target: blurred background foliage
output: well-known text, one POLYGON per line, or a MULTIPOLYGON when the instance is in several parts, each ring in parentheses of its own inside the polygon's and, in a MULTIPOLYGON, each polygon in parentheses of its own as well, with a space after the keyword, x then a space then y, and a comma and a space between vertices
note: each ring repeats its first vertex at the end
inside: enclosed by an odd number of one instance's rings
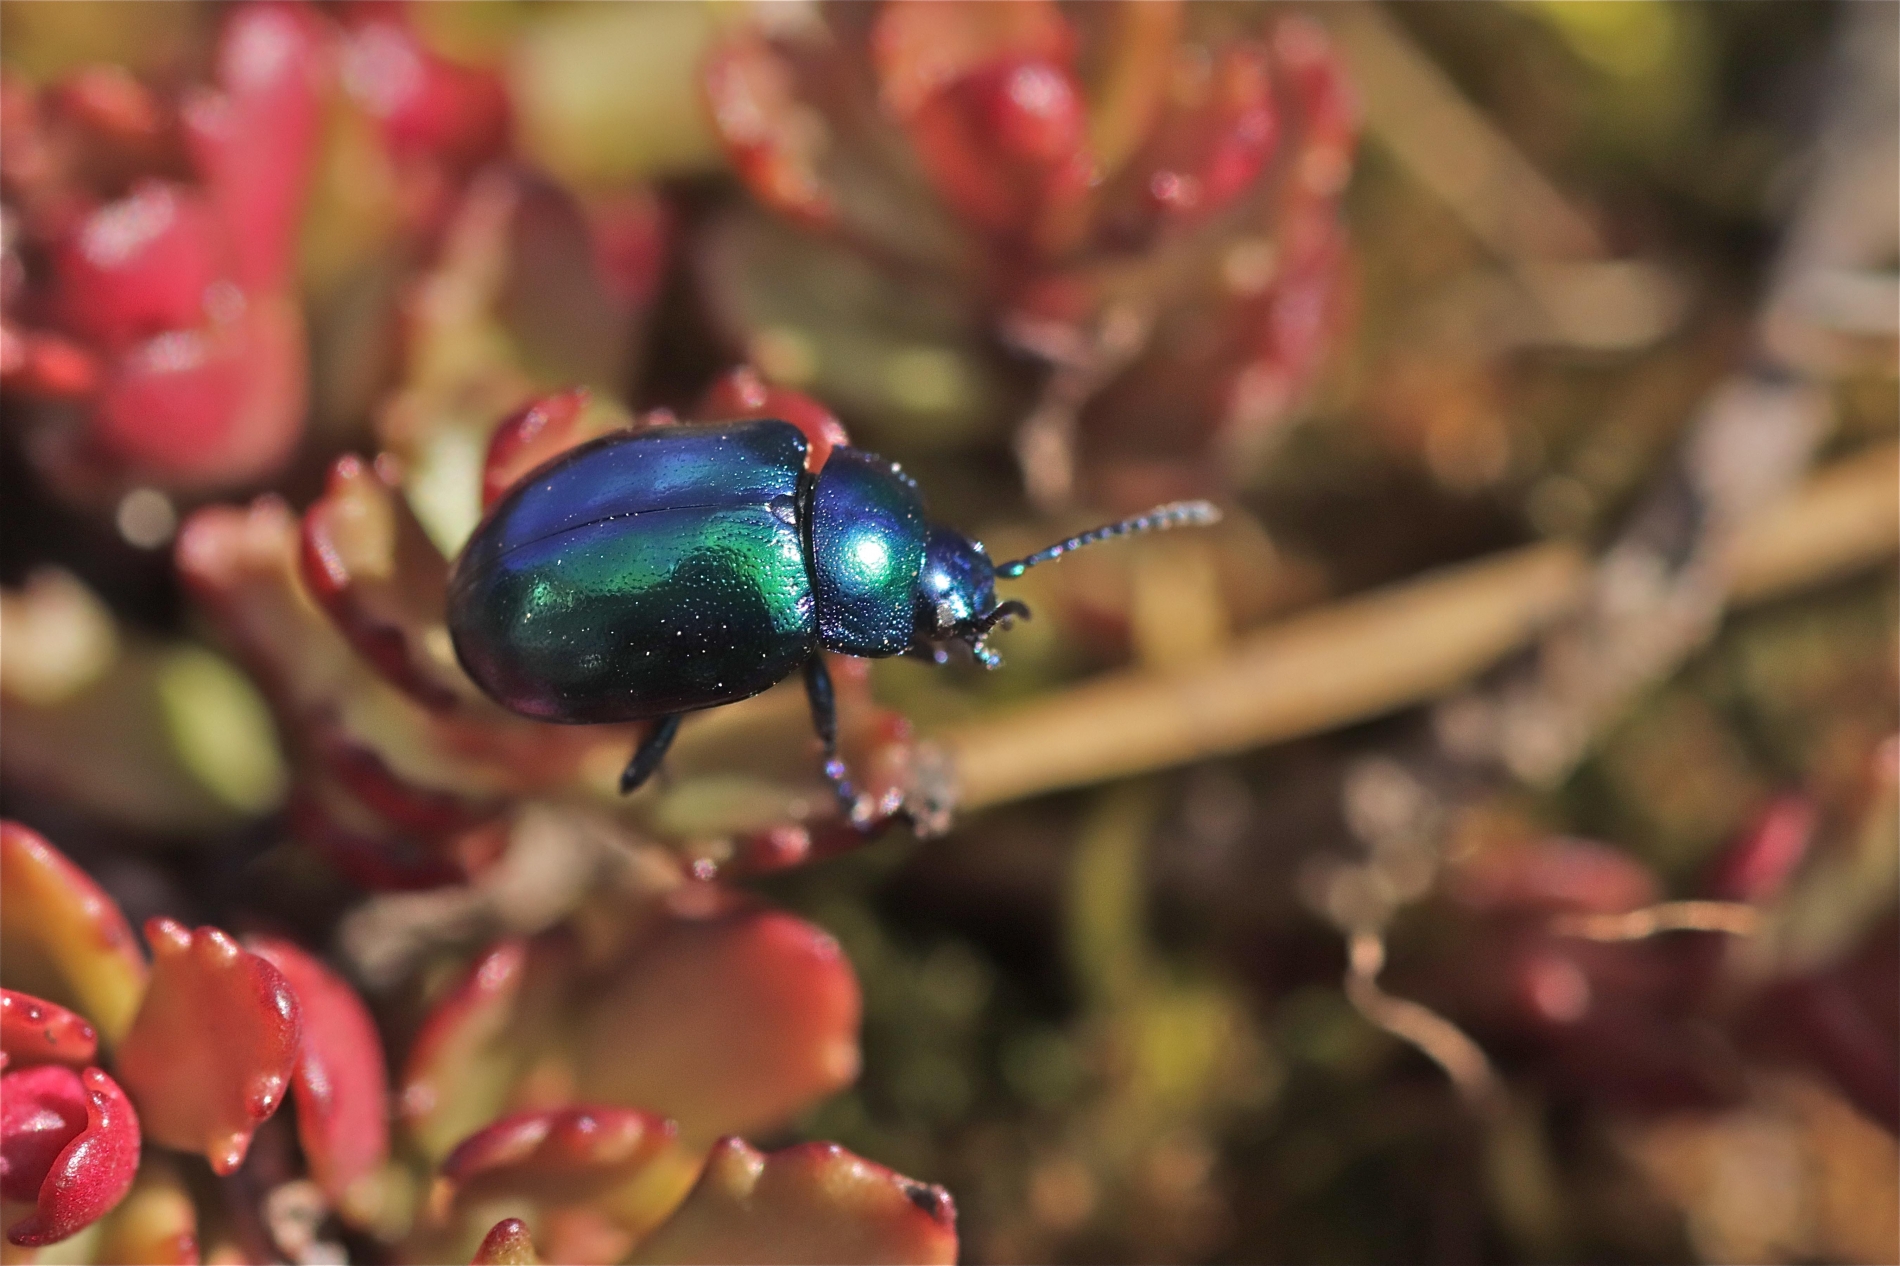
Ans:
MULTIPOLYGON (((627 736, 550 740, 534 773, 495 773, 537 740, 485 720, 447 740, 360 662, 310 685, 318 642, 252 637, 246 585, 171 551, 197 507, 267 491, 336 516, 338 539, 396 513, 450 557, 473 525, 490 432, 527 398, 580 383, 596 430, 664 408, 690 420, 734 364, 832 409, 858 443, 904 462, 938 514, 1007 552, 1168 496, 1213 494, 1232 510, 1219 530, 1127 543, 1024 579, 1037 619, 999 639, 1004 672, 880 662, 856 687, 860 760, 914 755, 875 701, 956 752, 1099 672, 1159 682, 1225 662, 1259 632, 1437 569, 1543 544, 1600 555, 1660 503, 1680 562, 1727 503, 1697 483, 1695 427, 1736 374, 1799 380, 1820 422, 1740 452, 1772 492, 1855 460, 1886 519, 1896 413, 1893 195, 1826 178, 1844 95, 1895 110, 1884 5, 1522 2, 1068 9, 1062 31, 912 32, 861 6, 459 3, 322 8, 343 42, 304 156, 303 202, 281 275, 243 280, 250 313, 295 310, 277 399, 191 446, 128 442, 95 392, 125 351, 59 314, 82 286, 53 258, 76 199, 121 197, 141 173, 182 171, 175 136, 127 132, 112 91, 69 88, 87 67, 120 66, 161 101, 211 77, 218 6, 7 2, 0 9, 7 115, 7 300, 10 344, 0 508, 0 760, 8 811, 54 838, 128 910, 291 931, 353 972, 401 1051, 418 1011, 493 933, 586 924, 592 848, 573 845, 512 898, 471 825, 552 804, 589 830, 757 892, 834 935, 863 987, 862 1074, 782 1132, 830 1140, 956 1194, 964 1255, 974 1261, 1891 1261, 1899 1245, 1900 928, 1895 927, 1896 591, 1889 530, 1706 621, 1589 716, 1589 736, 1540 774, 1460 761, 1456 711, 1398 692, 1270 735, 987 798, 925 843, 901 829, 851 849, 813 807, 802 718, 769 695, 741 721, 687 729, 670 786, 623 811, 606 792, 627 736), (1093 115, 1001 117, 951 36, 1005 48, 1004 66, 1072 66, 1093 115), (1666 899, 1721 901, 1761 916, 1741 929, 1598 941, 1551 931, 1559 915, 1616 915, 1666 899), (365 826, 330 765, 333 737, 453 804, 365 826), (1138 172, 1240 172, 1226 200, 1063 173, 1084 144, 1138 172), (394 456, 393 495, 325 475, 348 452, 394 456), (1824 278, 1789 300, 1794 241, 1828 256, 1824 278)), ((400 610, 407 564, 365 606, 427 648, 427 616, 400 610)))

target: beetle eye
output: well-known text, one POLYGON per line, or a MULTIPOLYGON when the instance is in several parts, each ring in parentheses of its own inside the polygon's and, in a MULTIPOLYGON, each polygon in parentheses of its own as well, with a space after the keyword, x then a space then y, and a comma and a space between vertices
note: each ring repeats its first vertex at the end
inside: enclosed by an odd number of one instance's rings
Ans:
POLYGON ((934 605, 934 617, 937 634, 946 634, 954 630, 958 622, 958 614, 955 605, 947 599, 941 599, 934 605))

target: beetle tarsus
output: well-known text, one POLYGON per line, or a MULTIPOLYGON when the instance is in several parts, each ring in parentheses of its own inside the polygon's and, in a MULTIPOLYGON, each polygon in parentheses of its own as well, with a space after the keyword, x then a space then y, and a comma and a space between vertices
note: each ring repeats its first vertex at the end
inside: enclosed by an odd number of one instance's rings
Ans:
POLYGON ((644 784, 660 766, 677 733, 683 715, 677 713, 663 717, 651 732, 643 738, 620 777, 620 791, 622 795, 630 794, 644 784))

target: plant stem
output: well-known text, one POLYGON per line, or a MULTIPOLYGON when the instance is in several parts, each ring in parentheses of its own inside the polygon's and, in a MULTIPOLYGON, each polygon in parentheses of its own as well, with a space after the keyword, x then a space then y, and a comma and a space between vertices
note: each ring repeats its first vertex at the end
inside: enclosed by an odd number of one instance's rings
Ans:
MULTIPOLYGON (((1335 727, 1426 701, 1459 685, 1528 641, 1583 600, 1592 572, 1585 554, 1572 544, 1531 546, 1435 572, 1292 618, 1242 639, 1223 659, 1193 671, 1166 675, 1140 671, 1115 672, 1015 710, 970 722, 936 735, 934 741, 955 772, 960 807, 972 809, 1168 767, 1335 727)), ((1890 556, 1900 542, 1896 471, 1900 449, 1883 444, 1824 471, 1742 529, 1735 544, 1731 593, 1736 602, 1759 601, 1856 571, 1890 556)))

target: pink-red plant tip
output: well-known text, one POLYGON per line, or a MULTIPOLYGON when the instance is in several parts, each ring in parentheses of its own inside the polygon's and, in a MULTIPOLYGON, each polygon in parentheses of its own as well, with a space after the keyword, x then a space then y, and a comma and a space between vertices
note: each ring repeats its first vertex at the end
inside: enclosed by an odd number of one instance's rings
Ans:
POLYGON ((1717 858, 1706 888, 1711 898, 1749 902, 1767 902, 1781 893, 1807 854, 1817 823, 1817 810, 1813 801, 1805 795, 1789 794, 1773 799, 1717 858))
POLYGON ((951 1263, 957 1258, 955 1202, 941 1187, 917 1182, 856 1156, 832 1143, 807 1143, 764 1155, 735 1137, 717 1142, 696 1185, 672 1217, 638 1247, 634 1261, 655 1263, 798 1262, 861 1263, 951 1263))
POLYGON ((1469 908, 1489 913, 1574 911, 1618 914, 1651 903, 1657 899, 1657 881, 1647 868, 1621 851, 1604 844, 1578 838, 1545 838, 1526 844, 1496 848, 1479 854, 1459 866, 1449 878, 1452 897, 1469 908))
POLYGON ((204 927, 194 933, 167 919, 153 918, 145 930, 154 955, 151 987, 118 1056, 118 1070, 129 1091, 143 1107, 148 1135, 164 1145, 203 1153, 216 1173, 231 1173, 242 1163, 255 1127, 280 1106, 301 1052, 298 1002, 286 977, 270 962, 245 950, 219 929, 204 927))
POLYGON ((1264 45, 1246 42, 1221 48, 1213 68, 1208 92, 1194 105, 1170 104, 1139 154, 1129 163, 1129 178, 1138 183, 1138 193, 1151 210, 1179 218, 1207 216, 1232 202, 1250 187, 1271 159, 1280 133, 1269 66, 1270 56, 1264 45))
POLYGON ((8 326, 0 326, 0 383, 9 391, 40 399, 80 399, 91 395, 98 390, 102 371, 96 358, 81 346, 56 334, 20 331, 8 326))
POLYGON ((143 141, 158 136, 163 122, 161 108, 153 93, 124 67, 106 63, 80 68, 54 87, 53 94, 61 110, 91 130, 120 140, 143 141))
POLYGON ((333 1201, 341 1201, 352 1182, 381 1168, 389 1151, 388 1082, 382 1046, 373 1018, 351 987, 325 965, 290 942, 258 936, 247 941, 248 948, 281 971, 296 996, 300 1021, 300 1052, 292 1082, 299 1139, 312 1177, 333 1201))
POLYGON ((805 468, 814 473, 823 467, 832 448, 851 443, 843 424, 822 403, 799 391, 769 384, 750 366, 741 365, 731 370, 710 387, 700 401, 694 415, 701 421, 720 422, 773 418, 789 422, 803 432, 809 445, 805 468))
POLYGON ((429 631, 440 624, 449 567, 396 489, 400 474, 394 462, 365 463, 355 455, 343 455, 334 463, 324 494, 309 508, 301 523, 299 562, 304 585, 356 651, 389 681, 431 710, 448 710, 458 703, 458 693, 422 648, 429 631))
POLYGON ((201 96, 186 112, 188 134, 198 165, 224 214, 234 255, 236 280, 247 290, 280 290, 289 282, 297 229, 320 130, 323 85, 329 71, 328 35, 314 9, 300 3, 243 3, 229 12, 219 44, 217 66, 218 94, 201 96))
POLYGON ((1033 59, 1065 65, 1073 60, 1077 42, 1075 32, 1056 5, 1046 0, 1006 4, 888 4, 881 7, 872 34, 872 49, 883 102, 900 117, 908 117, 936 93, 988 63, 1004 58, 1033 59))
POLYGON ((649 1112, 602 1105, 582 1105, 550 1110, 528 1111, 506 1116, 463 1140, 444 1161, 441 1172, 460 1192, 477 1199, 505 1195, 528 1196, 559 1204, 580 1202, 621 1184, 676 1142, 677 1128, 672 1121, 649 1112))
POLYGON ((349 27, 340 50, 341 81, 346 91, 380 124, 390 145, 400 158, 425 156, 472 164, 495 153, 506 142, 509 108, 505 87, 495 71, 463 66, 439 57, 416 39, 399 6, 362 6, 344 15, 349 27))
POLYGON ((97 1032, 83 1018, 65 1008, 27 994, 0 988, 0 1051, 5 1054, 8 1067, 16 1069, 40 1064, 57 1063, 76 1068, 92 1063, 97 1047, 97 1032))
POLYGON ((471 1261, 471 1266, 537 1266, 540 1261, 525 1223, 517 1218, 507 1218, 496 1223, 486 1235, 471 1261))
POLYGON ((0 1187, 9 1200, 33 1201, 33 1213, 6 1228, 9 1241, 29 1248, 65 1239, 111 1210, 125 1195, 136 1174, 140 1153, 139 1118, 123 1091, 104 1071, 89 1067, 81 1074, 56 1064, 0 1076, 0 1187))
MULTIPOLYGON (((527 941, 509 938, 490 947, 471 966, 467 973, 432 1007, 414 1041, 402 1070, 398 1109, 408 1126, 428 1136, 439 1115, 451 1108, 468 1068, 505 1030, 518 999, 528 961, 527 941)), ((439 1137, 439 1127, 429 1143, 444 1150, 456 1142, 456 1136, 439 1137)))
POLYGON ((1057 227, 1050 217, 1078 205, 1090 192, 1095 170, 1080 123, 1079 88, 1067 70, 1047 62, 1027 61, 989 65, 965 76, 925 102, 910 120, 911 137, 928 173, 943 198, 973 226, 1003 239, 1025 238, 1043 246, 1054 246, 1057 227))
POLYGON ((827 144, 823 129, 800 125, 804 116, 795 95, 792 69, 756 31, 744 30, 717 45, 703 63, 701 83, 711 118, 732 163, 752 191, 765 204, 809 226, 826 226, 837 211, 830 191, 825 188, 818 167, 827 144))
POLYGON ((576 427, 591 396, 585 387, 574 387, 534 399, 504 419, 491 434, 484 464, 482 495, 484 509, 493 504, 525 474, 593 435, 576 427))

